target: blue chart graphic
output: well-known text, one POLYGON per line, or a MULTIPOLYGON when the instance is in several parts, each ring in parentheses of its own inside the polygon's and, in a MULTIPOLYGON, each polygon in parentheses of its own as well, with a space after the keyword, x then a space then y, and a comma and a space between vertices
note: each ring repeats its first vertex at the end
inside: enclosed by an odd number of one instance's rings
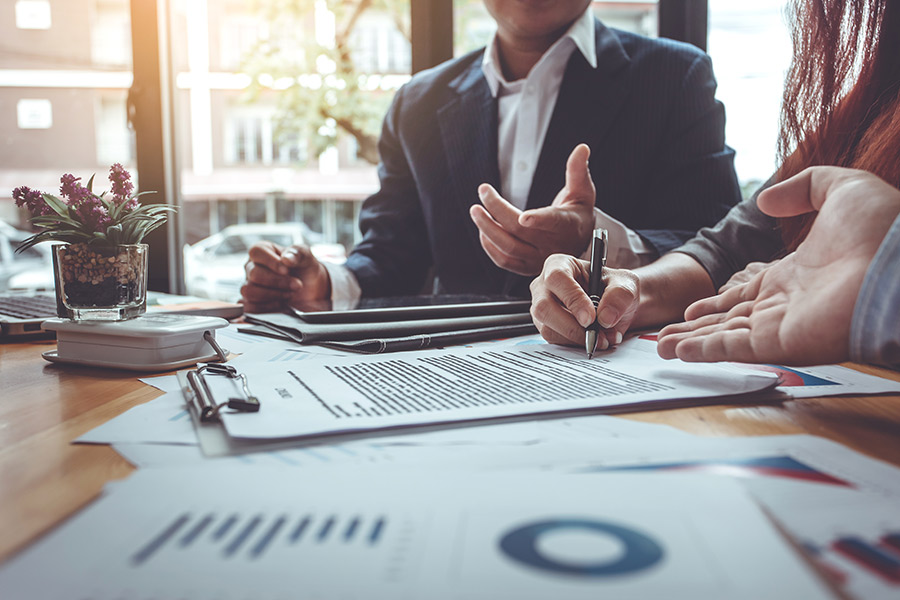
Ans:
POLYGON ((384 535, 387 524, 387 516, 366 517, 362 515, 342 516, 336 514, 317 516, 311 514, 299 516, 258 514, 251 517, 233 514, 227 516, 214 514, 194 515, 184 512, 166 525, 130 557, 131 567, 143 567, 154 555, 190 552, 218 554, 221 559, 228 559, 240 554, 254 560, 268 552, 286 552, 293 548, 326 544, 354 545, 375 548, 384 535))
POLYGON ((563 574, 587 577, 603 577, 624 575, 647 569, 660 561, 664 554, 662 547, 651 537, 627 527, 607 522, 582 519, 554 519, 531 523, 512 530, 501 537, 499 544, 501 551, 511 559, 537 569, 563 574), (622 543, 625 549, 623 555, 611 561, 591 563, 568 563, 542 554, 538 546, 539 540, 543 535, 560 530, 581 531, 603 534, 614 537, 622 543))
POLYGON ((764 364, 754 365, 742 365, 742 367, 765 371, 777 374, 781 379, 780 387, 830 386, 839 384, 836 382, 821 378, 811 374, 779 365, 768 365, 764 364))

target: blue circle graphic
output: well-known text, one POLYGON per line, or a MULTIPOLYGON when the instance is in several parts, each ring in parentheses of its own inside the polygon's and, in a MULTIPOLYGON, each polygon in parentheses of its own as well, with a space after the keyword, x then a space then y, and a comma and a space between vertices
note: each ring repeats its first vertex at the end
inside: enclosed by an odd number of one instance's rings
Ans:
POLYGON ((592 577, 602 577, 628 574, 648 568, 659 562, 664 554, 661 546, 650 537, 630 528, 606 522, 582 519, 554 519, 531 523, 512 530, 501 537, 499 545, 503 553, 513 560, 541 570, 564 574, 592 577), (539 538, 548 533, 564 529, 571 530, 585 530, 605 533, 618 539, 625 547, 624 554, 611 561, 588 564, 575 564, 567 563, 542 555, 537 546, 539 538))

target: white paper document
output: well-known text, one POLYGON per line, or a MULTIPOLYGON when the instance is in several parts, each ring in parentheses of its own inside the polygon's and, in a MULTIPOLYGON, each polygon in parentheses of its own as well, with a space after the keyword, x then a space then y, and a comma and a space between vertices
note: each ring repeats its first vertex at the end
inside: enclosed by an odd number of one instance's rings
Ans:
POLYGON ((176 375, 163 375, 161 376, 139 378, 139 381, 166 393, 173 392, 180 392, 180 383, 179 383, 176 375))
POLYGON ((74 441, 78 443, 97 443, 101 444, 124 443, 193 444, 197 444, 197 437, 182 392, 178 391, 169 393, 133 408, 82 435, 74 441))
MULTIPOLYGON (((740 364, 745 368, 774 373, 779 376, 780 382, 777 389, 783 393, 794 398, 802 398, 843 395, 894 394, 900 392, 900 381, 885 378, 867 374, 857 370, 837 365, 827 365, 804 367, 789 367, 771 364, 740 364)), ((657 345, 656 334, 646 334, 635 338, 633 343, 646 351, 655 353, 657 345)))
MULTIPOLYGON (((693 438, 649 441, 639 445, 632 441, 623 441, 616 444, 598 444, 597 450, 582 452, 581 465, 575 469, 579 472, 635 472, 658 473, 674 472, 719 474, 739 479, 754 494, 759 488, 771 496, 790 498, 797 488, 796 483, 814 484, 821 489, 842 489, 894 498, 900 503, 900 468, 886 462, 872 458, 826 438, 806 435, 726 438, 693 438)), ((558 453, 549 448, 547 453, 560 457, 558 465, 572 459, 574 453, 561 449, 558 453)), ((801 493, 805 493, 809 485, 802 485, 801 493)))
POLYGON ((112 448, 137 468, 146 468, 204 466, 208 468, 276 466, 291 468, 313 468, 328 465, 334 466, 352 464, 360 465, 379 464, 389 464, 394 461, 390 447, 362 443, 319 445, 251 453, 232 456, 212 458, 205 456, 199 445, 115 443, 112 448))
POLYGON ((303 477, 287 476, 285 469, 182 469, 141 471, 111 488, 106 496, 0 568, 0 597, 9 600, 44 598, 145 598, 240 599, 247 598, 394 599, 701 598, 813 600, 832 597, 805 561, 789 547, 739 486, 727 479, 690 476, 603 475, 593 477, 531 474, 525 477, 381 470, 374 472, 322 469, 306 471, 303 477))
MULTIPOLYGON (((544 419, 496 425, 469 426, 423 432, 417 429, 394 435, 367 436, 365 440, 338 444, 265 444, 265 448, 250 452, 234 453, 228 451, 227 440, 220 434, 218 442, 223 448, 181 444, 121 441, 128 438, 116 432, 116 420, 110 421, 102 431, 87 434, 94 440, 116 437, 112 447, 136 467, 180 466, 203 462, 224 462, 230 458, 231 464, 246 465, 275 464, 294 467, 351 462, 377 462, 410 464, 409 458, 415 456, 415 464, 425 466, 434 457, 442 458, 456 453, 459 448, 489 449, 495 447, 529 446, 549 442, 582 440, 588 442, 645 438, 659 439, 692 437, 687 433, 665 425, 645 423, 609 416, 583 416, 565 419, 544 419), (394 449, 414 450, 408 453, 394 449)), ((165 431, 164 424, 159 424, 159 431, 165 431)), ((146 432, 139 439, 148 438, 146 432)))
POLYGON ((220 345, 228 351, 233 353, 240 354, 256 352, 272 352, 272 349, 281 348, 297 348, 297 343, 239 332, 239 328, 243 325, 235 323, 231 323, 226 327, 221 329, 216 332, 216 338, 220 345))
POLYGON ((843 395, 893 394, 900 393, 900 382, 863 373, 857 370, 836 365, 805 367, 788 367, 777 365, 742 365, 748 368, 768 371, 779 375, 781 382, 777 389, 795 398, 802 398, 843 395))
MULTIPOLYGON (((698 473, 737 478, 753 493, 759 485, 771 494, 792 494, 796 482, 817 484, 825 489, 838 488, 900 499, 900 468, 854 451, 843 445, 824 438, 806 435, 722 438, 687 437, 666 439, 598 440, 587 443, 580 441, 546 443, 512 449, 499 447, 488 453, 466 455, 467 449, 461 448, 452 454, 429 456, 432 469, 453 468, 477 462, 477 469, 500 472, 540 470, 584 474, 617 472, 656 473, 698 473)), ((397 464, 418 460, 414 455, 396 447, 393 460, 397 464)))
MULTIPOLYGON (((750 393, 773 387, 776 377, 769 373, 749 371, 728 365, 684 363, 680 361, 664 361, 656 355, 626 343, 589 361, 582 350, 551 345, 499 346, 486 349, 447 349, 371 357, 315 357, 296 364, 242 362, 241 371, 247 376, 252 393, 260 399, 261 409, 257 414, 221 412, 225 428, 231 437, 261 439, 371 430, 412 425, 422 425, 565 411, 642 406, 682 399, 709 399, 750 393)), ((236 380, 212 376, 206 378, 217 402, 242 393, 236 380)))

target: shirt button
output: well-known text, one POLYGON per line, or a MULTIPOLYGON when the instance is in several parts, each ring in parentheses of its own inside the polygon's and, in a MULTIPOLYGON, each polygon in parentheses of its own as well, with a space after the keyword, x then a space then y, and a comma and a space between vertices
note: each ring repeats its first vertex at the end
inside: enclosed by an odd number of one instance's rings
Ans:
POLYGON ((525 161, 519 161, 516 165, 516 167, 519 171, 523 171, 527 169, 528 165, 525 161))

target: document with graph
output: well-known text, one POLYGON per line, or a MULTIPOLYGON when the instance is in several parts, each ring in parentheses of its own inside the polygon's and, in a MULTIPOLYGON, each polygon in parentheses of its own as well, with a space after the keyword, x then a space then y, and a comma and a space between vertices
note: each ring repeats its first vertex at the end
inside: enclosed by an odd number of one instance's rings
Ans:
POLYGON ((104 497, 0 568, 0 596, 6 600, 45 598, 89 598, 100 600, 125 598, 258 599, 306 598, 333 599, 493 599, 702 598, 812 600, 832 597, 810 566, 783 539, 736 482, 720 477, 653 475, 471 475, 455 471, 412 470, 308 469, 301 476, 291 469, 205 468, 195 469, 144 469, 109 490, 104 497))
MULTIPOLYGON (((340 433, 567 411, 642 406, 688 399, 710 402, 720 397, 733 402, 735 397, 775 387, 776 375, 722 364, 695 364, 663 360, 653 351, 630 341, 588 360, 583 350, 538 343, 471 348, 451 348, 386 356, 346 357, 314 356, 298 362, 254 361, 251 352, 229 363, 246 375, 249 387, 262 406, 258 413, 221 412, 222 422, 230 437, 256 439, 340 433)), ((207 377, 213 396, 220 399, 242 395, 235 379, 207 377)))

